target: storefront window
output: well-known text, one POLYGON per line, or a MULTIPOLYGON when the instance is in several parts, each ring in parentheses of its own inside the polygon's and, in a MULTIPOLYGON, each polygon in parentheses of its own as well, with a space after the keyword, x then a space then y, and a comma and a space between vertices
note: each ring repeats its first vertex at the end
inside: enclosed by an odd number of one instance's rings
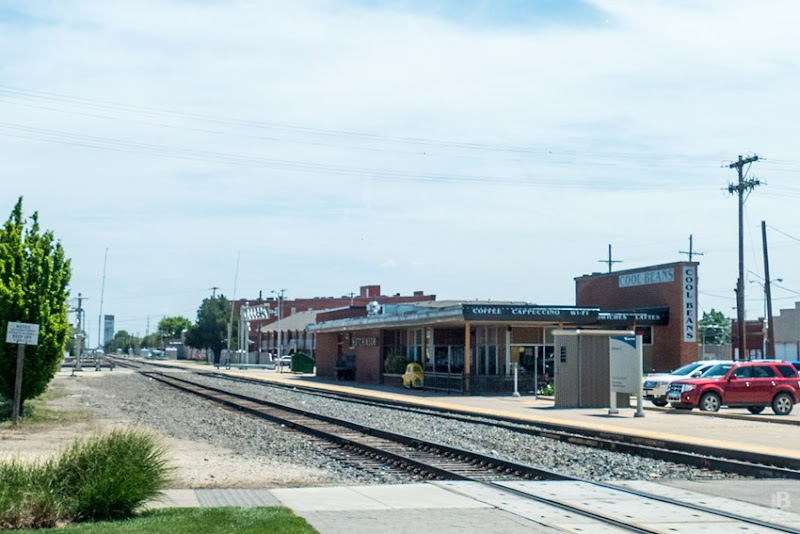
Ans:
POLYGON ((462 373, 464 370, 464 349, 463 345, 458 347, 450 347, 451 358, 450 356, 451 362, 450 368, 452 373, 462 373))
POLYGON ((414 330, 409 330, 407 337, 408 341, 407 358, 408 362, 416 362, 423 363, 423 329, 416 329, 414 330))
POLYGON ((497 327, 483 327, 476 330, 476 357, 472 367, 472 372, 476 374, 495 375, 499 373, 498 356, 499 350, 497 345, 499 336, 497 327))
POLYGON ((435 357, 434 370, 437 372, 448 373, 462 373, 464 369, 464 346, 447 346, 435 346, 434 351, 434 359, 435 357))
POLYGON ((437 372, 449 372, 449 346, 436 346, 434 349, 434 370, 437 372))

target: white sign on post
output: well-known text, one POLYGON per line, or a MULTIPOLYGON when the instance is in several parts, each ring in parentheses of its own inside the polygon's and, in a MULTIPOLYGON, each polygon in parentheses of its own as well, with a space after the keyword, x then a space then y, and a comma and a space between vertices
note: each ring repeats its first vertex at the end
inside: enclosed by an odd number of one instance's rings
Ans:
POLYGON ((241 311, 241 315, 245 320, 249 321, 266 320, 269 316, 269 312, 268 308, 262 305, 263 306, 242 306, 241 311))
POLYGON ((635 336, 614 336, 609 338, 610 359, 609 361, 610 369, 611 391, 623 393, 635 393, 639 390, 640 386, 641 375, 639 369, 639 355, 637 349, 635 336))
POLYGON ((38 345, 39 326, 38 324, 10 322, 9 321, 7 331, 6 342, 9 343, 31 345, 38 345))
POLYGON ((17 426, 20 411, 23 368, 25 345, 38 345, 39 325, 27 323, 9 322, 7 326, 7 330, 6 343, 16 343, 18 347, 17 356, 17 362, 15 384, 12 412, 12 425, 17 426))

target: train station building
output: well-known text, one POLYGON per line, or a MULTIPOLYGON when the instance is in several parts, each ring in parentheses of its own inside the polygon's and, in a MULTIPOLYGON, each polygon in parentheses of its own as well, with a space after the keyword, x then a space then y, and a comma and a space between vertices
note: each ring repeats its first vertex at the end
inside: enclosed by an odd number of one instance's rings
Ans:
POLYGON ((595 273, 575 278, 576 304, 547 306, 518 302, 472 301, 434 301, 393 304, 374 304, 315 315, 317 322, 306 327, 314 337, 317 376, 336 378, 337 366, 353 366, 352 374, 357 382, 380 384, 399 380, 390 362, 397 359, 420 363, 425 370, 425 388, 478 394, 509 392, 515 363, 520 371, 520 388, 532 390, 542 378, 552 377, 554 348, 553 331, 559 329, 612 329, 633 330, 643 335, 644 371, 673 369, 698 357, 697 308, 697 262, 678 262, 609 273, 595 273))

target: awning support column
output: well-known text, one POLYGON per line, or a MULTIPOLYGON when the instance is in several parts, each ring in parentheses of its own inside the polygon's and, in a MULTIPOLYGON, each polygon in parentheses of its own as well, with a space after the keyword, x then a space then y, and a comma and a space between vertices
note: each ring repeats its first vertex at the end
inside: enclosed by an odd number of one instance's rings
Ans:
POLYGON ((465 321, 465 340, 464 363, 464 370, 466 382, 465 383, 465 391, 468 395, 470 391, 470 383, 469 376, 470 378, 471 360, 471 346, 470 323, 469 321, 465 321))

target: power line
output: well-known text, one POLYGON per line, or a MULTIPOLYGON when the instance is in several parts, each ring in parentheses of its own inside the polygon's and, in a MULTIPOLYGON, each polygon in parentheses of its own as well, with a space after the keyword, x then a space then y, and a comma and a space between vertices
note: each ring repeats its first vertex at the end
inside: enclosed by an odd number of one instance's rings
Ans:
MULTIPOLYGON (((6 103, 29 106, 56 112, 82 114, 90 117, 114 120, 119 118, 95 113, 79 112, 63 108, 44 107, 18 101, 44 102, 64 106, 72 106, 105 112, 140 115, 162 118, 189 120, 220 125, 295 132, 307 135, 375 142, 450 148, 471 151, 483 151, 552 156, 587 156, 629 161, 650 162, 658 166, 668 161, 674 165, 695 166, 699 162, 706 162, 714 156, 677 154, 673 155, 581 150, 575 148, 561 149, 551 146, 534 147, 521 145, 446 140, 411 136, 390 135, 341 129, 329 129, 272 121, 241 119, 210 114, 148 107, 23 88, 0 84, 0 92, 6 103)), ((324 142, 291 140, 284 137, 270 137, 262 139, 326 146, 339 146, 324 142)), ((800 161, 782 159, 766 160, 776 166, 800 166, 800 161)), ((222 134, 218 131, 182 127, 188 129, 207 133, 222 134)), ((161 127, 176 127, 171 124, 144 122, 161 127)), ((358 146, 352 148, 384 151, 388 150, 358 146)))
POLYGON ((770 225, 767 225, 769 228, 785 236, 797 241, 800 241, 800 238, 797 237, 789 234, 774 227, 770 225))
MULTIPOLYGON (((161 109, 73 96, 50 92, 27 89, 0 84, 0 93, 13 98, 20 98, 78 106, 107 111, 132 113, 160 117, 179 118, 225 125, 242 126, 253 128, 294 131, 300 133, 331 137, 342 137, 354 139, 463 149, 506 152, 541 155, 581 155, 589 152, 574 149, 568 150, 554 151, 552 147, 538 147, 444 140, 418 137, 389 135, 338 129, 329 129, 295 125, 270 121, 246 120, 201 113, 161 109)), ((631 153, 591 152, 595 155, 629 159, 659 161, 671 160, 683 162, 688 166, 695 164, 686 155, 650 155, 631 153)), ((709 158, 701 157, 694 161, 706 160, 709 158)))
MULTIPOLYGON (((270 158, 145 143, 31 127, 12 123, 0 122, 0 130, 4 129, 16 132, 10 137, 16 137, 63 144, 180 159, 258 167, 273 167, 285 170, 354 177, 384 178, 389 180, 502 185, 545 186, 557 188, 580 187, 588 187, 604 190, 612 190, 620 187, 619 183, 586 179, 550 179, 495 176, 454 174, 431 172, 401 171, 359 167, 326 163, 317 163, 270 158)), ((653 182, 627 184, 627 188, 653 188, 653 182)))

